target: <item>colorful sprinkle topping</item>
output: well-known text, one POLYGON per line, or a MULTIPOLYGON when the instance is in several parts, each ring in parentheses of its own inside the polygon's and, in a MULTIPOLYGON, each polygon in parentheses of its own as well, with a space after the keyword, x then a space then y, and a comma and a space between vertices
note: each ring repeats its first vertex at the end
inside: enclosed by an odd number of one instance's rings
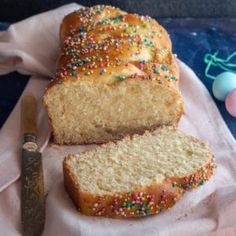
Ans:
POLYGON ((165 71, 168 71, 168 67, 165 65, 161 65, 161 69, 165 71))
POLYGON ((117 78, 115 79, 121 81, 125 79, 125 76, 118 76, 114 77, 117 78))
MULTIPOLYGON (((84 8, 79 10, 75 13, 78 21, 76 29, 71 26, 70 32, 63 44, 62 59, 67 63, 58 73, 60 79, 66 78, 71 75, 74 77, 88 77, 93 74, 99 76, 110 76, 105 70, 110 67, 135 65, 142 71, 143 78, 150 80, 157 80, 160 84, 166 80, 170 82, 178 81, 172 68, 162 64, 169 53, 169 49, 165 48, 158 40, 162 38, 162 29, 156 26, 151 17, 147 16, 140 16, 136 14, 127 14, 116 8, 109 6, 99 5, 89 8, 84 8), (104 18, 103 11, 105 10, 111 18, 104 18), (148 60, 145 55, 145 60, 139 60, 144 55, 150 54, 148 60), (143 76, 144 72, 147 76, 143 76), (156 63, 156 66, 152 66, 156 63)), ((130 75, 131 78, 139 78, 141 73, 136 72, 130 75)), ((123 81, 126 78, 123 76, 114 76, 115 80, 123 81)))
MULTIPOLYGON (((177 199, 175 195, 168 191, 164 189, 156 195, 155 193, 140 192, 138 193, 130 192, 126 194, 116 194, 110 201, 110 196, 106 198, 107 197, 99 197, 97 202, 92 205, 91 209, 94 215, 111 215, 127 217, 130 216, 147 216, 156 213, 158 213, 170 207, 175 203, 177 199), (110 204, 104 208, 104 204, 109 200, 110 204)), ((176 187, 184 190, 194 188, 204 184, 211 174, 216 166, 213 160, 211 163, 198 171, 197 173, 189 177, 181 179, 181 182, 173 182, 171 187, 175 188, 176 187)))
POLYGON ((199 183, 200 186, 204 185, 204 180, 201 180, 199 183))
POLYGON ((73 76, 77 76, 77 72, 76 71, 72 71, 71 74, 73 76))
POLYGON ((158 74, 159 72, 157 68, 154 68, 153 71, 153 73, 158 74))
MULTIPOLYGON (((159 213, 157 212, 159 212, 161 208, 165 208, 167 203, 167 196, 163 190, 163 192, 160 202, 156 203, 155 195, 154 194, 150 194, 143 192, 137 193, 139 194, 132 193, 132 192, 125 195, 125 197, 121 195, 121 196, 117 195, 114 200, 110 205, 108 208, 109 209, 114 213, 112 214, 124 216, 131 215, 147 216, 151 214, 151 212, 159 213)), ((95 203, 92 208, 93 211, 96 212, 96 215, 100 215, 104 214, 106 210, 102 205, 103 204, 95 203)))

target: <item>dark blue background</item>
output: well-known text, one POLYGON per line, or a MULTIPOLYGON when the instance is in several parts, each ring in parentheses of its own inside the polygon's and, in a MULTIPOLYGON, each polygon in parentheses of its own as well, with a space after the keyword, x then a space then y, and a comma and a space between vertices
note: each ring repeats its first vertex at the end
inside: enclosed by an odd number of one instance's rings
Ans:
POLYGON ((71 0, 4 0, 0 0, 0 22, 15 22, 24 19, 28 17, 60 6, 66 4, 73 2, 79 3, 84 6, 91 6, 99 4, 112 5, 120 8, 125 11, 130 12, 138 13, 144 15, 148 14, 152 17, 221 17, 236 17, 236 0, 139 0, 71 0))
MULTIPOLYGON (((212 81, 204 77, 205 65, 203 61, 205 53, 213 53, 218 50, 221 50, 219 55, 223 58, 227 56, 236 50, 236 18, 214 19, 210 18, 206 19, 190 19, 186 18, 184 19, 158 19, 161 24, 167 29, 171 36, 173 44, 174 51, 182 61, 183 61, 193 69, 212 95, 211 89, 212 85, 212 81)), ((2 125, 13 108, 24 88, 28 80, 28 76, 24 76, 17 73, 11 73, 0 77, 0 126, 2 125)), ((236 139, 236 119, 229 115, 225 109, 224 103, 214 99, 223 117, 234 136, 236 139)), ((0 23, 0 29, 3 30, 7 28, 8 24, 4 23, 0 23)), ((216 75, 221 72, 215 69, 211 72, 216 75)))

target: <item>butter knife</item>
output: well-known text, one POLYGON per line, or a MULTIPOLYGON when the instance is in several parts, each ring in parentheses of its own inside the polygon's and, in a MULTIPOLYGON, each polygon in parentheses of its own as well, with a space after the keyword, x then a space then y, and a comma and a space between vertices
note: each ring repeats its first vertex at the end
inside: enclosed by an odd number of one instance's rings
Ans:
POLYGON ((38 150, 38 147, 36 141, 37 126, 36 121, 36 114, 37 110, 36 101, 33 96, 27 95, 22 98, 21 109, 21 122, 23 134, 22 161, 21 159, 21 218, 23 229, 23 236, 38 236, 42 234, 44 226, 45 218, 45 204, 44 185, 42 163, 41 154, 38 150))

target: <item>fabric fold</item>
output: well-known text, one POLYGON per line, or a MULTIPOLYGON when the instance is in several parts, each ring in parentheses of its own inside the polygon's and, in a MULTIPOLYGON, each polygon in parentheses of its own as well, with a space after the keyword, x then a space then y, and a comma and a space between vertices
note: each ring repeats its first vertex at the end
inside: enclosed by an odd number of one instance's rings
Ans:
POLYGON ((80 5, 73 3, 61 7, 29 18, 20 22, 11 25, 7 31, 0 33, 0 74, 4 74, 16 70, 21 73, 30 75, 34 75, 52 77, 55 71, 55 63, 59 47, 59 38, 58 40, 60 22, 67 13, 77 10, 81 7, 80 5))
MULTIPOLYGON (((65 15, 70 12, 78 9, 82 6, 75 4, 69 4, 54 10, 34 16, 10 26, 7 31, 0 32, 0 74, 5 74, 16 70, 17 71, 24 74, 35 75, 29 81, 23 93, 24 94, 31 93, 37 98, 38 104, 38 123, 39 129, 38 138, 39 146, 44 147, 49 139, 49 130, 46 116, 42 104, 42 98, 44 90, 49 80, 54 75, 56 57, 58 53, 59 46, 59 42, 58 38, 60 22, 65 15)), ((12 112, 0 131, 0 192, 20 177, 20 159, 21 133, 20 126, 20 98, 12 112)))
POLYGON ((37 100, 37 114, 38 134, 37 132, 38 139, 37 141, 41 151, 43 151, 47 144, 50 137, 50 131, 47 120, 47 116, 44 109, 42 105, 42 96, 46 86, 48 84, 48 80, 41 78, 42 79, 32 77, 29 81, 22 95, 18 101, 15 107, 0 131, 0 192, 3 190, 20 177, 20 160, 21 156, 22 136, 21 130, 20 117, 21 99, 23 95, 31 94, 34 95, 37 100))

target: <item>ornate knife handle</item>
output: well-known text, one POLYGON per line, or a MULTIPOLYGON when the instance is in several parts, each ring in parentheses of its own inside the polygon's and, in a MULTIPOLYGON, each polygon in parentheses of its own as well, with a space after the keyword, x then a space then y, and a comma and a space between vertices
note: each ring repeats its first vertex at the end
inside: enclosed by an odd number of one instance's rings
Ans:
POLYGON ((36 143, 36 138, 34 134, 26 133, 24 134, 23 149, 30 151, 37 151, 38 147, 38 145, 36 143))

